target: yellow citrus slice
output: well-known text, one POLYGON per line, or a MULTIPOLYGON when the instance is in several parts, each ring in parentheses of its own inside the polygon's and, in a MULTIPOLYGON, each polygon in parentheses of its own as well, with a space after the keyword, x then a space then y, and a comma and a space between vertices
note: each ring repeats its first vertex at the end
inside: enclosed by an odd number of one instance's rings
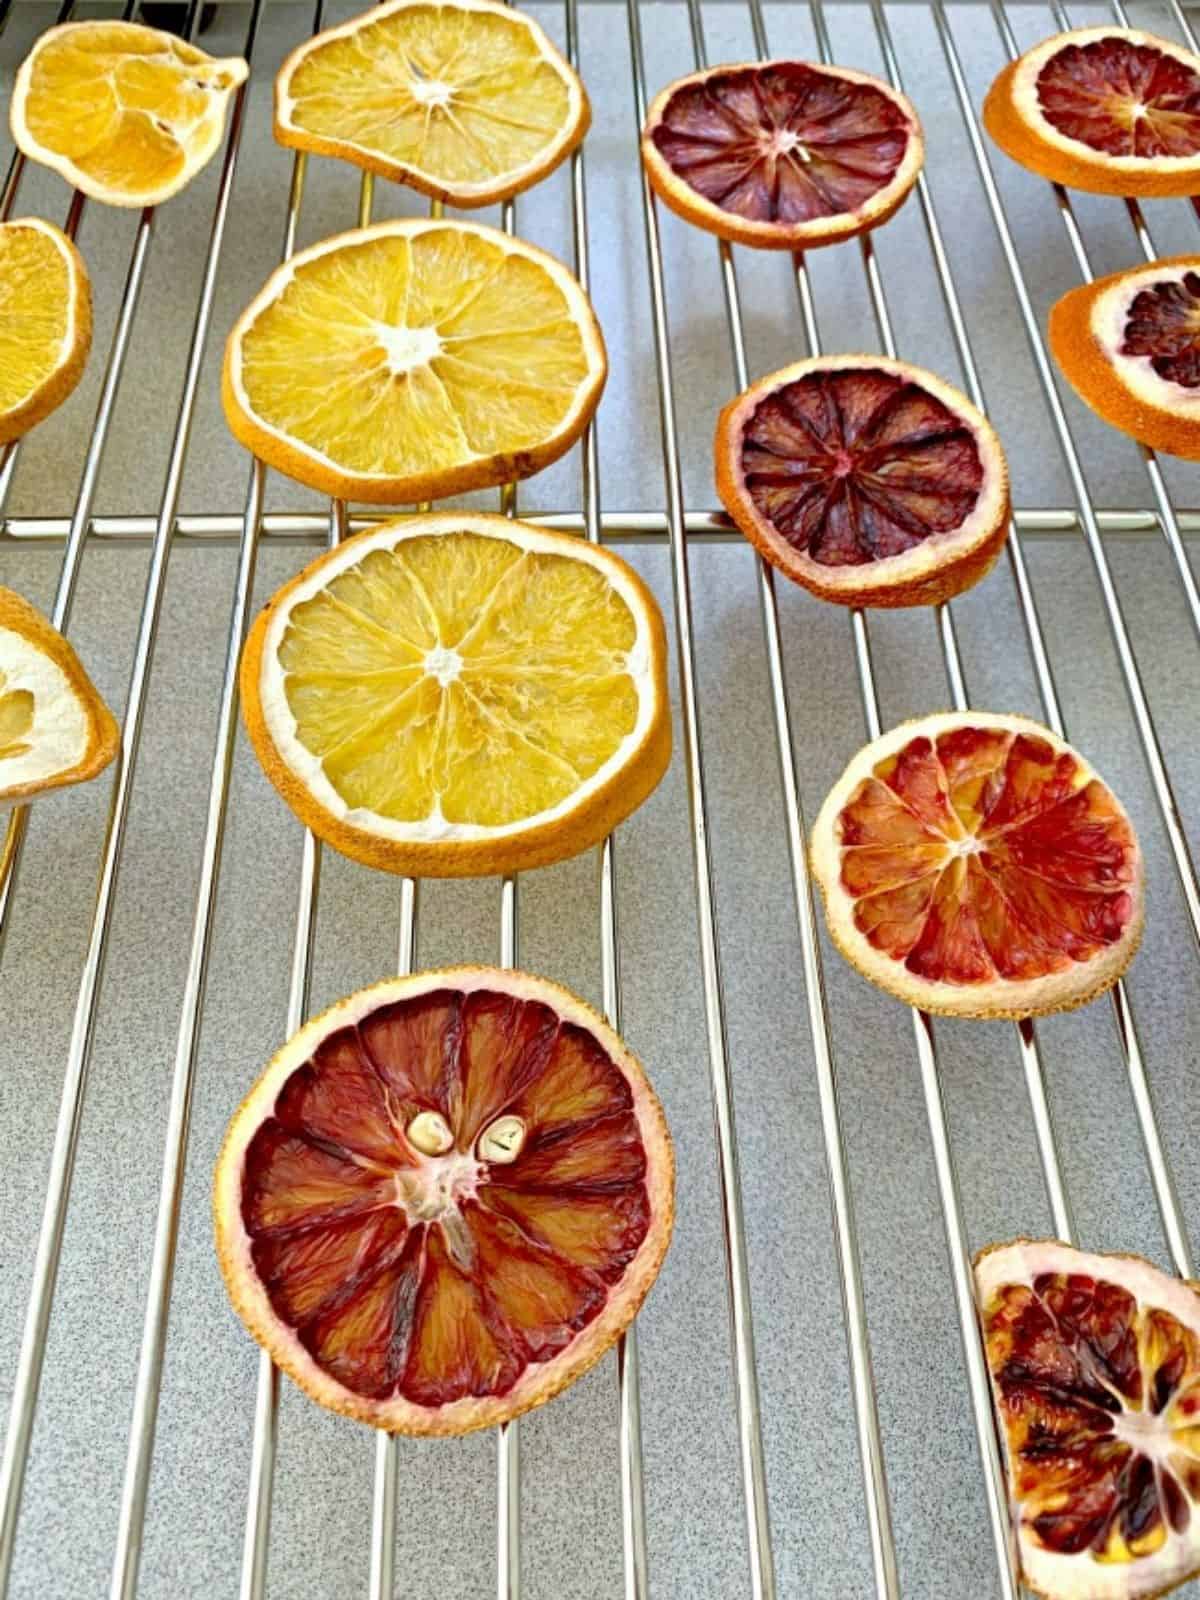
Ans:
POLYGON ((0 805, 27 800, 45 790, 81 782, 96 776, 114 758, 120 740, 116 722, 92 683, 69 642, 29 603, 12 591, 0 587, 0 805))
POLYGON ((27 156, 50 167, 83 192, 113 206, 140 207, 158 205, 182 189, 210 159, 222 139, 229 96, 248 76, 247 62, 237 58, 218 60, 171 34, 137 24, 114 21, 89 21, 53 26, 41 36, 19 70, 9 113, 15 142, 27 156))
POLYGON ((242 702, 249 735, 266 772, 293 810, 317 835, 350 857, 385 870, 422 876, 487 875, 547 864, 596 844, 651 793, 668 765, 671 743, 662 619, 655 600, 632 569, 607 550, 497 516, 459 512, 391 521, 324 554, 275 596, 250 633, 241 667, 242 702))
POLYGON ((592 417, 608 370, 603 339, 583 289, 560 262, 525 242, 478 224, 422 219, 387 222, 334 237, 298 254, 277 270, 238 321, 228 340, 223 377, 225 415, 235 436, 268 465, 320 491, 340 498, 389 504, 438 498, 531 475, 564 454, 592 417))
POLYGON ((275 136, 285 146, 341 158, 460 207, 481 206, 505 199, 537 183, 580 143, 591 119, 588 100, 578 77, 532 18, 491 0, 395 0, 315 36, 289 55, 276 78, 275 136))
POLYGON ((86 267, 76 247, 56 226, 30 217, 0 225, 0 445, 11 443, 45 418, 67 398, 80 379, 90 348, 92 328, 91 290, 86 267))

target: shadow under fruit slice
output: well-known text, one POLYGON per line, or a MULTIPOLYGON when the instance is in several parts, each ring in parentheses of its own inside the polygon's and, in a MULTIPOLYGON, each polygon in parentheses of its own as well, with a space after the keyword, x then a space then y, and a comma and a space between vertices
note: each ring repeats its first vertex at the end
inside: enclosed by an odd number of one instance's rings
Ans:
POLYGON ((396 1433, 455 1434, 503 1422, 547 1400, 595 1364, 631 1322, 659 1272, 673 1223, 673 1154, 662 1110, 639 1063, 595 1011, 554 983, 516 971, 461 967, 389 980, 350 997, 307 1024, 275 1057, 232 1120, 216 1169, 215 1212, 218 1252, 232 1302, 253 1335, 311 1397, 334 1410, 396 1433))
POLYGON ((1200 193, 1200 57, 1169 40, 1136 29, 1109 26, 1072 30, 1043 41, 1004 68, 993 82, 983 105, 983 123, 998 146, 1015 161, 1051 181, 1085 191, 1122 196, 1183 196, 1200 193))
POLYGON ((1007 536, 1010 511, 1006 462, 996 432, 965 396, 924 369, 880 356, 840 355, 804 360, 759 380, 720 413, 713 446, 718 496, 741 531, 773 565, 823 599, 854 606, 890 607, 940 603, 978 582, 994 564, 1007 536))
POLYGON ((826 799, 812 833, 812 857, 831 936, 845 958, 876 985, 927 1011, 961 1016, 1018 1018, 1079 1007, 1113 985, 1126 969, 1140 941, 1143 916, 1143 863, 1138 841, 1119 801, 1079 753, 1044 727, 1026 718, 970 711, 935 714, 893 729, 860 751, 826 799))
POLYGON ((688 221, 728 240, 765 248, 801 250, 833 243, 882 224, 896 211, 915 182, 923 163, 923 140, 917 115, 905 96, 869 74, 791 59, 752 64, 719 66, 679 79, 660 92, 650 107, 641 140, 642 157, 653 188, 666 205, 688 221))
POLYGON ((978 1302, 996 1410, 1005 1444, 1008 1484, 1024 1581, 1049 1600, 1131 1600, 1163 1594, 1200 1572, 1200 1299, 1194 1287, 1131 1255, 1087 1254, 1055 1241, 1020 1240, 981 1251, 975 1265, 978 1302))

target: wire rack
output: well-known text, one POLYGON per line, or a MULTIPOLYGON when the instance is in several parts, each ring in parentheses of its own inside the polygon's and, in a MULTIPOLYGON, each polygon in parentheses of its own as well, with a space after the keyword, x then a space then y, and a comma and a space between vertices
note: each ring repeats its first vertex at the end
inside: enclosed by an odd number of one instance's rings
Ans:
MULTIPOLYGON (((1200 605, 1185 540, 1200 527, 1200 514, 1184 508, 1188 478, 1132 445, 1118 458, 1111 440, 1062 400, 1046 354, 1040 265, 1031 287, 1029 243, 1062 231, 1071 276, 1093 275, 1086 228, 1100 228, 1101 249, 1121 260, 1167 254, 1136 202, 1089 202, 1012 176, 983 141, 978 118, 979 86, 1004 58, 1032 39, 1124 8, 1068 16, 1063 7, 699 4, 538 7, 600 103, 609 75, 625 75, 626 94, 563 175, 568 238, 576 270, 586 285, 595 250, 586 167, 599 140, 600 158, 623 174, 624 232, 604 196, 604 233, 641 308, 629 355, 652 384, 661 440, 661 485, 634 510, 602 510, 600 433, 595 428, 577 453, 579 493, 571 508, 529 513, 544 524, 619 543, 644 563, 675 614, 679 749, 674 792, 663 815, 679 850, 672 871, 691 856, 696 920, 672 926, 696 999, 695 1056, 687 1063, 691 1109, 706 1064, 714 1133, 693 1138, 689 1123, 680 1152, 714 1171, 729 1338, 698 1427, 690 1421, 685 1354, 669 1357, 659 1343, 644 1394, 635 1328, 591 1384, 608 1395, 572 1418, 566 1402, 497 1432, 494 1469, 461 1445, 469 1488, 425 1448, 377 1435, 367 1505, 346 1537, 362 1546, 359 1564, 310 1591, 375 1599, 417 1591, 413 1572, 450 1573, 453 1594, 730 1596, 1020 1594, 971 1285, 970 1249, 979 1239, 963 1209, 955 1152, 966 1149, 972 1181, 993 1198, 979 1206, 1025 1230, 1077 1238, 1053 1102, 1084 1119, 1091 1086, 1051 1085, 1042 1048, 1053 1024, 978 1029, 990 1042, 982 1077, 944 1074, 943 1042, 926 1014, 897 1025, 897 1007, 863 992, 832 966, 827 977, 807 864, 802 791, 818 796, 860 737, 884 726, 880 691, 893 700, 919 633, 923 667, 902 687, 913 706, 968 705, 967 667, 997 654, 1021 652, 1030 710, 1066 731, 1052 663, 1065 599, 1062 572, 1074 586, 1089 581, 1094 657, 1077 696, 1078 661, 1071 660, 1072 698, 1100 709, 1087 716, 1088 728, 1110 726, 1113 758, 1135 788, 1182 976, 1175 967, 1155 981, 1148 1010, 1160 1055, 1145 1051, 1125 984, 1110 1000, 1116 1042, 1092 1017, 1088 1033, 1053 1035, 1062 1054, 1104 1057, 1106 1122, 1123 1127, 1105 1168, 1105 1132, 1099 1142, 1066 1138, 1090 1174, 1078 1181, 1086 1193, 1090 1240, 1134 1239, 1188 1277, 1194 1273, 1186 1219, 1170 1157, 1185 1153, 1196 1125, 1186 1075, 1196 1056, 1187 1007, 1194 999, 1200 895, 1188 836, 1167 759, 1192 779, 1187 725, 1161 736, 1147 685, 1166 671, 1154 634, 1173 630, 1168 660, 1190 665, 1200 605), (1019 504, 1003 570, 985 586, 990 598, 934 612, 936 656, 930 653, 930 615, 814 617, 813 603, 779 590, 772 572, 735 539, 703 490, 694 434, 703 434, 719 404, 764 365, 751 362, 753 338, 778 357, 779 327, 787 327, 788 358, 831 346, 827 325, 851 326, 855 344, 915 356, 957 378, 979 405, 987 403, 976 343, 985 341, 1002 383, 1021 449, 1011 451, 1019 504), (760 284, 760 265, 662 216, 637 167, 636 135, 648 98, 668 76, 717 59, 800 52, 882 71, 899 88, 914 74, 958 123, 958 145, 922 179, 901 218, 921 265, 884 267, 883 235, 823 253, 836 267, 798 257, 760 284), (773 1108, 764 1121, 755 1108, 754 918, 741 898, 733 933, 718 934, 717 901, 732 869, 725 869, 717 824, 747 820, 729 798, 730 729, 741 702, 714 686, 708 655, 715 592, 737 564, 745 596, 761 620, 762 654, 736 658, 765 695, 745 733, 753 749, 735 765, 739 794, 768 789, 774 759, 781 793, 767 803, 784 890, 766 895, 757 931, 802 981, 792 980, 795 1031, 784 1038, 787 1084, 806 1097, 785 1107, 784 1119, 807 1116, 807 1133, 781 1136, 773 1108), (535 1427, 539 1449, 552 1450, 557 1415, 569 1426, 572 1452, 590 1449, 612 1478, 612 1524, 548 1560, 540 1548, 547 1522, 542 1479, 522 1470, 522 1432, 535 1427), (790 1150, 817 1195, 806 1204, 833 1221, 819 1282, 777 1293, 754 1267, 751 1246, 773 1266, 778 1261, 763 1219, 786 1186, 790 1150), (937 1276, 934 1313, 899 1293, 890 1224, 903 1234, 903 1198, 924 1171, 935 1195, 945 1237, 920 1239, 922 1271, 937 1276), (858 1137, 870 1113, 859 1031, 875 1072, 902 1079, 914 1066, 924 1133, 895 1123, 875 1145, 858 1137), (703 1472, 710 1471, 700 1436, 714 1429, 724 1440, 725 1473, 693 1534, 670 1524, 696 1503, 683 1483, 693 1433, 703 1472), (443 1547, 430 1554, 413 1503, 437 1496, 443 1531, 479 1523, 483 1532, 461 1534, 470 1550, 494 1542, 494 1556, 465 1577, 443 1547), (831 738, 813 707, 833 655, 856 696, 860 734, 831 738), (800 1372, 776 1328, 801 1321, 811 1305, 816 1326, 812 1347, 846 1369, 827 1381, 800 1372), (728 339, 729 364, 699 401, 689 342, 728 339), (936 1468, 911 1450, 912 1415, 936 1411, 937 1455, 943 1456, 954 1485, 948 1498, 936 1468), (955 1565, 930 1573, 927 1553, 948 1529, 964 1529, 967 1549, 955 1565), (990 1166, 980 1165, 978 1123, 989 1110, 1012 1142, 990 1166), (1022 498, 1025 451, 1039 458, 1037 483, 1066 484, 1064 503, 1022 498), (826 1478, 838 1506, 815 1551, 803 1537, 826 1478), (989 1100, 985 1084, 1015 1054, 1027 1102, 1015 1111, 1012 1084, 989 1100), (904 1353, 929 1348, 933 1367, 919 1373, 915 1391, 894 1383, 904 1353), (702 710, 716 723, 716 800, 702 742, 702 710), (747 1119, 754 1167, 743 1179, 734 1098, 747 1119), (1148 628, 1143 577, 1160 551, 1148 628), (916 1303, 941 1333, 892 1314, 916 1303), (778 1438, 809 1431, 798 1465, 778 1438), (595 60, 582 48, 581 11, 598 46, 595 60), (839 49, 834 35, 853 26, 854 53, 839 49), (1105 1195, 1112 1199, 1111 1228, 1097 1222, 1105 1195), (767 1355, 756 1354, 755 1329, 768 1331, 767 1355), (994 270, 977 275, 974 258, 987 253, 994 270), (674 1419, 658 1444, 655 1427, 671 1410, 674 1419), (695 289, 697 263, 708 263, 704 290, 695 289), (812 755, 812 742, 832 744, 828 759, 812 755), (775 759, 754 734, 773 734, 775 759), (891 1184, 883 1168, 890 1153, 898 1164, 891 1184), (593 1411, 609 1432, 592 1439, 593 1411)), ((234 1436, 247 1453, 212 1472, 234 1477, 245 1520, 199 1558, 184 1536, 142 1561, 162 1474, 151 1470, 170 1443, 172 1470, 187 1458, 166 1435, 187 1434, 199 1389, 185 1389, 169 1430, 159 1428, 178 1254, 204 1175, 189 1188, 193 1118, 209 971, 231 884, 220 894, 227 819, 248 804, 280 830, 270 799, 238 780, 244 756, 237 743, 236 669, 258 568, 292 570, 307 548, 342 537, 371 519, 339 503, 298 505, 293 486, 270 485, 260 465, 249 468, 242 510, 185 510, 188 454, 213 404, 211 343, 220 344, 226 308, 219 298, 237 192, 257 231, 266 193, 234 191, 249 103, 270 89, 258 55, 268 10, 261 0, 221 7, 223 25, 243 29, 252 82, 238 96, 204 203, 212 202, 156 510, 98 512, 102 464, 121 434, 121 400, 156 238, 173 226, 173 211, 128 218, 124 276, 112 287, 111 342, 95 390, 94 420, 67 515, 12 510, 13 485, 22 458, 49 447, 37 436, 0 459, 0 510, 7 581, 58 563, 52 619, 69 627, 87 553, 123 562, 123 572, 144 571, 144 588, 130 645, 123 746, 105 814, 82 835, 92 864, 99 849, 95 900, 74 902, 85 930, 69 975, 73 1004, 57 1120, 11 1170, 14 1214, 41 1207, 32 1262, 11 1250, 12 1398, 0 1480, 0 1593, 310 1593, 303 1578, 305 1558, 324 1571, 290 1517, 287 1534, 302 1557, 280 1564, 272 1551, 271 1526, 287 1439, 280 1432, 279 1377, 264 1355, 251 1394, 243 1352, 234 1391, 221 1402, 245 1422, 234 1436), (168 561, 174 546, 208 565, 226 615, 223 649, 204 670, 200 695, 215 699, 207 777, 169 844, 181 865, 191 931, 165 916, 162 955, 175 981, 156 986, 150 1002, 166 1042, 154 1125, 138 1129, 138 1143, 162 1148, 158 1196, 141 1213, 146 1249, 112 1241, 112 1259, 88 1267, 85 1294, 100 1294, 115 1271, 143 1311, 125 1324, 125 1346, 136 1351, 117 1405, 105 1390, 104 1431, 119 1443, 101 1487, 51 1437, 39 1446, 46 1465, 27 1483, 27 1466, 42 1436, 34 1432, 55 1361, 66 1368, 74 1345, 70 1326, 79 1324, 78 1273, 57 1297, 89 1076, 107 1015, 120 1014, 127 963, 106 980, 110 942, 119 938, 122 853, 134 834, 155 825, 138 809, 139 754, 153 693, 156 644, 168 605, 168 561), (81 1531, 98 1505, 104 1532, 87 1540, 81 1531), (90 1560, 71 1565, 74 1544, 87 1544, 90 1560), (37 1519, 37 1533, 23 1542, 23 1527, 37 1519)), ((611 839, 599 851, 598 887, 574 877, 556 910, 599 954, 597 985, 604 1009, 621 1026, 616 859, 611 839)), ((321 849, 307 834, 286 893, 294 896, 285 1015, 266 1037, 298 1027, 308 1010, 317 951, 321 849)), ((3 941, 26 895, 44 902, 44 888, 20 888, 22 855, 38 846, 26 812, 13 812, 0 856, 0 948, 8 968, 19 960, 3 941)), ((386 885, 397 926, 393 963, 409 971, 417 960, 420 884, 386 885)), ((436 917, 495 926, 496 895, 481 888, 427 889, 436 917)), ((285 259, 298 244, 307 189, 321 178, 294 159, 286 193, 273 197, 285 259)), ((271 7, 276 54, 349 8, 288 4, 271 7)), ((518 881, 499 884, 499 960, 515 965, 520 944, 518 881)), ((1185 201, 1154 217, 1175 249, 1187 248, 1198 224, 1185 201)), ((15 156, 0 194, 0 215, 21 215, 23 188, 37 177, 15 156)), ((222 980, 222 1018, 232 1028, 259 1011, 258 997, 222 980)), ((0 2, 0 27, 27 40, 54 17, 0 2)), ((342 226, 354 221, 346 184, 358 184, 357 220, 370 220, 375 188, 338 168, 342 226)), ((675 1301, 700 1298, 720 1317, 719 1271, 675 1285, 675 1301)), ((1197 40, 1177 2, 1138 18, 1191 44, 1197 40)), ((327 1480, 325 1503, 306 1503, 318 1545, 329 1533, 338 1480, 327 1480)), ((658 452, 653 435, 619 419, 620 438, 637 438, 648 461, 658 452)), ((73 235, 95 208, 71 196, 65 226, 73 235)), ((342 1427, 337 1448, 363 1450, 361 1430, 342 1427)), ((640 875, 648 854, 638 848, 640 818, 627 827, 640 875)), ((197 1483, 227 1506, 230 1497, 201 1469, 197 1483)), ((961 1029, 945 1029, 956 1058, 970 1053, 961 1029)), ((1191 686, 1174 684, 1169 704, 1186 712, 1191 686)), ((194 0, 181 26, 193 34, 202 20, 194 0)), ((521 198, 522 231, 539 197, 521 198)), ((508 514, 518 509, 515 486, 500 497, 508 514)), ((182 738, 179 718, 167 707, 171 737, 182 738)), ((499 217, 511 232, 518 220, 513 205, 499 217)), ((21 1120, 16 1097, 6 1103, 5 1119, 21 1120)), ((41 1079, 56 1077, 52 1059, 39 1063, 41 1079)), ((1188 1203, 1198 1198, 1190 1176, 1181 1184, 1188 1203)), ((639 1014, 654 1007, 639 982, 639 1014)))

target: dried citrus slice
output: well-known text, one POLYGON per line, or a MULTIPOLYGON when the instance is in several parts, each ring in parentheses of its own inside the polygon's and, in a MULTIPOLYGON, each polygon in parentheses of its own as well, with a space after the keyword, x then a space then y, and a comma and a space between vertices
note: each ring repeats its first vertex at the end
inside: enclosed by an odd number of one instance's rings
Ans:
POLYGON ((220 1262, 233 1304, 255 1338, 313 1399, 344 1414, 400 1434, 457 1434, 507 1420, 546 1401, 594 1365, 630 1323, 652 1285, 667 1249, 673 1224, 673 1154, 662 1110, 639 1062, 593 1009, 556 984, 518 971, 460 967, 389 980, 355 994, 306 1024, 276 1055, 232 1120, 215 1172, 215 1217, 220 1262))
POLYGON ((457 512, 390 521, 320 557, 275 596, 250 633, 240 670, 244 715, 256 753, 285 800, 315 833, 352 858, 385 870, 424 876, 486 875, 546 864, 595 845, 654 789, 669 762, 671 742, 662 618, 655 601, 633 570, 607 550, 497 516, 457 512))
POLYGON ((828 796, 813 831, 812 856, 832 938, 848 961, 878 986, 927 1011, 978 1017, 1023 1017, 1078 1007, 1110 987, 1126 969, 1139 943, 1143 917, 1143 862, 1138 842, 1123 806, 1077 751, 1040 725, 1022 717, 973 712, 935 714, 892 730, 861 750, 828 796))
POLYGON ((248 63, 238 58, 218 60, 175 36, 137 24, 113 21, 88 21, 54 26, 42 34, 18 72, 10 112, 14 141, 27 156, 50 167, 83 192, 113 206, 140 207, 158 205, 180 191, 211 158, 222 138, 229 97, 248 75, 248 63))
POLYGON ((284 145, 340 158, 460 207, 481 206, 508 198, 542 180, 581 142, 590 120, 588 100, 578 77, 532 18, 491 0, 393 0, 305 42, 286 59, 275 82, 275 136, 284 145))
POLYGON ((994 564, 1007 536, 1010 510, 1006 461, 995 431, 966 397, 925 369, 879 356, 840 355, 800 361, 755 383, 720 412, 714 446, 716 484, 721 500, 740 530, 773 565, 823 599, 854 606, 891 607, 940 603, 980 580, 994 564))
POLYGON ((1084 191, 1124 196, 1179 196, 1200 193, 1200 58, 1173 42, 1136 29, 1106 26, 1073 30, 1043 41, 1000 71, 984 101, 983 120, 993 139, 1009 157, 1047 179, 1084 191))
POLYGON ((71 394, 82 374, 91 345, 92 315, 90 281, 82 258, 72 241, 55 226, 34 217, 0 224, 0 444, 12 443, 55 410, 71 394))
POLYGON ((762 63, 721 66, 686 76, 667 86, 651 104, 641 139, 642 156, 651 185, 663 201, 684 219, 731 241, 765 248, 803 250, 837 242, 884 223, 896 211, 917 179, 923 162, 923 138, 916 112, 904 95, 867 73, 795 60, 776 60, 762 63))
POLYGON ((1005 1441, 1009 1484, 1024 1578, 1031 1589, 1051 1600, 1130 1600, 1164 1593, 1200 1572, 1200 1303, 1195 1286, 1176 1279, 1135 1256, 1084 1253, 1059 1242, 1022 1240, 985 1249, 975 1260, 978 1298, 996 1407, 1005 1441))
POLYGON ((0 806, 26 800, 48 789, 83 782, 95 776, 111 762, 119 746, 119 733, 113 716, 92 683, 69 642, 36 609, 15 592, 0 587, 0 806))
POLYGON ((439 498, 531 475, 562 455, 582 432, 597 406, 608 368, 602 336, 585 292, 561 263, 521 240, 473 223, 423 219, 382 223, 334 237, 292 257, 276 271, 231 331, 225 357, 222 400, 233 434, 267 464, 324 493, 348 499, 390 504, 439 498))

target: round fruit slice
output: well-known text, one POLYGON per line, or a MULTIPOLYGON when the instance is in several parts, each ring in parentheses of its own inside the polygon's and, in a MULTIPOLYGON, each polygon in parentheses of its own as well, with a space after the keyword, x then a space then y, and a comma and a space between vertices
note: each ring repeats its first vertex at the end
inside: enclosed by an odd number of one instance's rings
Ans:
POLYGON ((215 1212, 219 1258, 234 1307, 277 1364, 322 1405, 394 1433, 456 1434, 506 1421, 546 1401, 594 1365, 631 1322, 653 1283, 667 1249, 673 1222, 674 1157, 662 1110, 639 1062, 593 1010, 556 984, 518 971, 463 967, 389 980, 355 994, 308 1023, 274 1058, 233 1119, 216 1167, 215 1212))
POLYGON ((79 190, 115 207, 156 206, 181 190, 211 158, 222 138, 229 97, 248 77, 248 63, 238 58, 218 60, 173 35, 130 22, 88 21, 54 26, 42 34, 18 72, 10 112, 14 140, 28 157, 54 169, 79 190))
POLYGON ((680 78, 662 91, 651 105, 640 143, 649 181, 665 204, 686 220, 731 241, 764 248, 804 250, 837 242, 882 224, 898 209, 916 180, 923 162, 923 138, 915 110, 903 95, 873 76, 848 69, 790 60, 721 66, 680 78))
POLYGON ((382 223, 334 237, 294 256, 274 273, 230 333, 224 364, 223 399, 228 425, 239 440, 271 467, 338 498, 389 504, 440 498, 529 476, 560 457, 581 434, 595 411, 608 369, 603 341, 590 302, 563 264, 527 243, 478 224, 422 219, 382 223))
POLYGON ((120 744, 116 721, 89 678, 70 643, 29 603, 12 591, 0 587, 0 806, 27 800, 45 790, 86 781, 110 764, 120 744))
POLYGON ((1001 70, 984 101, 983 120, 992 138, 1010 158, 1051 181, 1089 192, 1128 196, 1182 196, 1200 193, 1200 58, 1173 42, 1132 28, 1095 27, 1069 31, 1044 41, 1001 70))
POLYGON ((880 356, 841 355, 804 360, 762 379, 725 407, 719 417, 714 446, 716 483, 720 499, 741 531, 770 563, 821 598, 856 607, 893 607, 940 603, 979 581, 993 565, 1007 537, 1010 513, 1007 466, 998 438, 982 414, 959 392, 924 369, 880 356))
POLYGON ((966 1016, 1019 1018, 1078 1007, 1113 985, 1126 969, 1140 940, 1143 916, 1143 866, 1140 847, 1124 809, 1082 756, 1048 730, 1023 717, 966 712, 935 714, 892 730, 859 752, 828 796, 812 834, 812 855, 832 939, 847 959, 876 985, 927 1011, 966 1016))
POLYGON ((390 521, 320 557, 276 595, 251 630, 240 669, 243 707, 250 738, 269 777, 305 824, 340 851, 373 867, 418 876, 467 876, 509 872, 560 860, 599 842, 653 790, 669 763, 671 741, 663 622, 655 600, 632 569, 605 549, 501 517, 457 512, 390 521))
POLYGON ((1130 1600, 1163 1594, 1200 1572, 1200 1299, 1195 1286, 1171 1277, 1136 1256, 1083 1253, 1057 1241, 1019 1241, 986 1249, 975 1259, 978 1299, 995 1402, 1005 1441, 1008 1478, 1023 1574, 1030 1588, 1051 1600, 1130 1600))
POLYGON ((394 0, 313 37, 288 56, 276 80, 275 136, 285 146, 337 157, 461 207, 476 207, 506 199, 542 180, 581 142, 591 116, 581 81, 532 18, 490 0, 394 0))
POLYGON ((0 446, 16 440, 56 409, 71 394, 84 370, 91 343, 92 315, 90 284, 84 262, 72 241, 56 227, 39 219, 30 218, 0 224, 0 446))

